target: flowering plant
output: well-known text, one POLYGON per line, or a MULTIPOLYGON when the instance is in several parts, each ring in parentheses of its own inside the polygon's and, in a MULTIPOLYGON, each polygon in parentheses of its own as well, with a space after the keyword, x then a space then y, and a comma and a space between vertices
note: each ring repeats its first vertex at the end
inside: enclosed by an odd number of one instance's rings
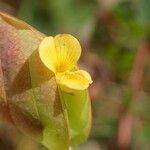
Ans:
POLYGON ((47 37, 22 21, 3 13, 0 13, 0 101, 0 113, 3 118, 13 125, 23 133, 29 136, 46 147, 51 150, 67 150, 71 147, 76 146, 84 142, 88 137, 91 125, 91 106, 87 88, 92 81, 90 75, 85 71, 78 69, 77 62, 81 53, 81 48, 79 42, 73 36, 66 34, 58 35, 55 37, 47 37))

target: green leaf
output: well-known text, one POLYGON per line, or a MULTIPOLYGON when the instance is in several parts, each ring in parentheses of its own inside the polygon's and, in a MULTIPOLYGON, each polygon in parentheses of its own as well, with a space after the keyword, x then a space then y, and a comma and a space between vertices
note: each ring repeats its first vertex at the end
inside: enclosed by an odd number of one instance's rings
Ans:
POLYGON ((42 144, 46 147, 51 150, 68 150, 71 145, 77 145, 85 141, 89 133, 90 128, 91 124, 91 111, 89 97, 87 91, 82 91, 77 93, 71 94, 61 91, 58 87, 56 83, 54 74, 49 70, 45 66, 41 61, 39 56, 38 49, 39 45, 41 41, 45 36, 27 24, 15 18, 5 14, 0 13, 0 99, 1 115, 10 122, 23 133, 31 137, 42 144))

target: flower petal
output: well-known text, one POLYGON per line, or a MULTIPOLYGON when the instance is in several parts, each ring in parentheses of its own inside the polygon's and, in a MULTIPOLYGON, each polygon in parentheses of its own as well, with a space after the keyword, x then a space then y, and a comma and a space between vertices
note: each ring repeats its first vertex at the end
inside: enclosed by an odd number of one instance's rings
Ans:
POLYGON ((56 54, 55 49, 54 38, 50 36, 51 37, 45 37, 41 43, 40 42, 39 51, 39 55, 42 61, 50 70, 54 72, 56 71, 55 68, 54 63, 56 60, 56 54))
POLYGON ((57 62, 55 62, 55 67, 57 72, 62 72, 72 69, 76 64, 81 54, 81 48, 80 44, 76 38, 68 34, 60 34, 56 36, 55 35, 54 39, 57 57, 57 62))
POLYGON ((41 43, 39 47, 39 51, 40 57, 43 63, 51 70, 56 74, 57 73, 62 72, 73 69, 77 62, 81 54, 81 48, 80 44, 76 38, 68 34, 60 34, 54 37, 48 37, 44 38, 44 39, 41 43))
POLYGON ((92 82, 92 80, 88 72, 87 72, 83 70, 80 70, 76 71, 72 71, 74 72, 68 71, 67 71, 63 73, 61 73, 56 76, 57 82, 62 90, 67 91, 65 92, 70 92, 83 90, 87 89, 92 82))

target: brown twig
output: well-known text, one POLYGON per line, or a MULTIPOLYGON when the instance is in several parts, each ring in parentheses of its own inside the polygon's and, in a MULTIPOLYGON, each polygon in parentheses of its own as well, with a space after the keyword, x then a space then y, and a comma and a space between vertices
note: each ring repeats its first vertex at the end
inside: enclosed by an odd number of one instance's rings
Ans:
MULTIPOLYGON (((142 90, 144 77, 144 72, 150 52, 150 45, 149 41, 145 41, 141 43, 140 44, 138 48, 137 53, 135 57, 135 60, 129 81, 129 86, 131 87, 132 97, 132 101, 135 101, 139 95, 141 90, 142 90)), ((124 116, 120 119, 118 131, 118 146, 119 150, 127 150, 129 147, 131 139, 132 133, 132 131, 136 117, 130 112, 130 108, 122 115, 124 116)))

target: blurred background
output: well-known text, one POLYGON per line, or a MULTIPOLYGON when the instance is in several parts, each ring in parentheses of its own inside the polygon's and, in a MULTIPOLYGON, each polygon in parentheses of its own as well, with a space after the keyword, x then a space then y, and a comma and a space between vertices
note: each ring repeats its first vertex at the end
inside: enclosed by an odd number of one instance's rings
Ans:
MULTIPOLYGON (((94 81, 90 88, 90 92, 93 112, 93 123, 90 136, 88 141, 75 150, 150 150, 150 0, 0 0, 0 10, 13 15, 25 21, 47 35, 54 35, 60 33, 70 33, 79 39, 82 45, 83 52, 80 62, 80 66, 90 72, 94 81)), ((19 132, 12 128, 0 123, 0 150, 45 150, 44 148, 28 138, 23 136, 19 132)))

